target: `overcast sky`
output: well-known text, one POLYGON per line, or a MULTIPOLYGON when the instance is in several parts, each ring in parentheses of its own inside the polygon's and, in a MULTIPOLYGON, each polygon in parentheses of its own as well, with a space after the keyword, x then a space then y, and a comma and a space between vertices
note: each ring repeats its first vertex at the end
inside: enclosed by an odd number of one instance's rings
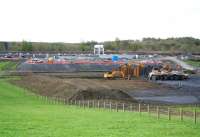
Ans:
POLYGON ((117 37, 120 39, 141 39, 144 37, 154 37, 158 38, 177 37, 191 36, 193 37, 200 38, 200 0, 0 0, 0 41, 19 41, 23 40, 32 41, 68 42, 77 42, 91 40, 102 41, 113 40, 117 37))

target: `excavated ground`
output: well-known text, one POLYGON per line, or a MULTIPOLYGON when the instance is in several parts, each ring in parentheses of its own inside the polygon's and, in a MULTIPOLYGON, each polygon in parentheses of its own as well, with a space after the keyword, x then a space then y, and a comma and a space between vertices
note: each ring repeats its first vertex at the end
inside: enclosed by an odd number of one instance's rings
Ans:
POLYGON ((136 100, 126 92, 131 91, 144 90, 151 89, 155 89, 161 88, 158 84, 150 83, 147 82, 142 80, 133 80, 129 81, 121 80, 115 80, 93 79, 82 79, 78 78, 64 79, 54 77, 35 75, 30 75, 32 76, 21 77, 23 78, 19 80, 11 81, 11 82, 22 87, 27 88, 38 94, 48 96, 60 97, 68 99, 76 99, 80 100, 93 99, 107 99, 123 101, 127 101, 136 102, 136 100))
MULTIPOLYGON (((59 97, 71 100, 87 100, 100 99, 119 101, 137 102, 167 104, 173 103, 174 104, 189 104, 200 103, 200 94, 199 87, 190 86, 190 87, 184 84, 183 87, 177 87, 177 85, 170 85, 166 83, 155 82, 151 82, 143 80, 118 80, 120 79, 114 80, 97 79, 75 78, 61 78, 53 76, 49 76, 33 74, 32 75, 23 77, 19 80, 12 80, 11 82, 17 85, 28 89, 36 93, 44 96, 59 97)), ((185 82, 190 83, 189 82, 197 79, 192 79, 185 82)))

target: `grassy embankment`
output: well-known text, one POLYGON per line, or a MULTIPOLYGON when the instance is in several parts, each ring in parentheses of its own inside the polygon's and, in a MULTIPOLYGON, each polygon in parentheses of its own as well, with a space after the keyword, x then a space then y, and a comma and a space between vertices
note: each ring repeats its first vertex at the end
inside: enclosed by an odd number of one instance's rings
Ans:
POLYGON ((132 136, 141 137, 147 136, 150 137, 189 137, 187 136, 200 137, 200 125, 198 122, 196 125, 189 121, 185 121, 181 122, 177 120, 173 120, 169 121, 164 118, 159 120, 155 119, 157 118, 149 117, 143 113, 141 117, 138 113, 122 112, 111 112, 107 110, 87 109, 80 108, 73 106, 67 106, 60 104, 49 104, 43 100, 39 100, 34 96, 24 94, 28 92, 23 89, 10 84, 4 80, 0 80, 0 136, 3 137, 68 137, 66 136, 73 137, 77 136, 86 137, 93 137, 97 136, 101 137, 105 136, 114 137, 134 137, 132 136))
POLYGON ((0 71, 9 70, 15 70, 17 66, 18 62, 8 61, 0 61, 0 71))

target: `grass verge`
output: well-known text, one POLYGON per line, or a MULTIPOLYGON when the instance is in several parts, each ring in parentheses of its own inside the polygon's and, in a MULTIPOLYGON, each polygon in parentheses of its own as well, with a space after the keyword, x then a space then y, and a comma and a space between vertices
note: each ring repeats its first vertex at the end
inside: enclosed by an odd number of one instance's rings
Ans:
POLYGON ((143 113, 141 117, 138 113, 124 112, 111 112, 107 110, 87 109, 79 108, 74 106, 58 105, 53 105, 48 103, 43 100, 39 100, 34 96, 30 96, 26 94, 28 92, 23 89, 10 84, 4 80, 0 80, 0 136, 3 137, 78 137, 76 136, 83 137, 133 137, 133 136, 140 137, 189 137, 187 136, 200 137, 200 125, 198 122, 196 125, 189 121, 185 121, 181 122, 177 120, 173 120, 169 121, 166 119, 162 119, 158 120, 153 117, 149 117, 143 113))
POLYGON ((9 70, 16 70, 16 68, 18 64, 18 62, 8 61, 0 61, 0 71, 9 70))

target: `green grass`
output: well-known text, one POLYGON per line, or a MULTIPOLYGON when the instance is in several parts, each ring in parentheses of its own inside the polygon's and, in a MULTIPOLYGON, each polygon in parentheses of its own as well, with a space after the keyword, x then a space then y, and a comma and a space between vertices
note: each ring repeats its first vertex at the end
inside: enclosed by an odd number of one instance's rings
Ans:
POLYGON ((138 113, 122 112, 109 112, 108 110, 86 109, 80 108, 73 106, 57 105, 49 104, 44 101, 40 100, 33 96, 29 96, 25 94, 23 89, 10 84, 4 80, 0 80, 0 137, 77 137, 75 136, 84 137, 151 137, 190 137, 188 136, 196 137, 200 137, 200 124, 193 124, 192 121, 187 121, 181 122, 177 120, 173 120, 169 121, 165 118, 158 120, 153 117, 149 117, 143 113, 141 117, 138 113))
POLYGON ((8 61, 0 61, 0 71, 5 70, 15 70, 17 66, 18 62, 8 61))
POLYGON ((187 60, 185 62, 190 65, 194 66, 195 67, 200 67, 200 61, 187 60))

